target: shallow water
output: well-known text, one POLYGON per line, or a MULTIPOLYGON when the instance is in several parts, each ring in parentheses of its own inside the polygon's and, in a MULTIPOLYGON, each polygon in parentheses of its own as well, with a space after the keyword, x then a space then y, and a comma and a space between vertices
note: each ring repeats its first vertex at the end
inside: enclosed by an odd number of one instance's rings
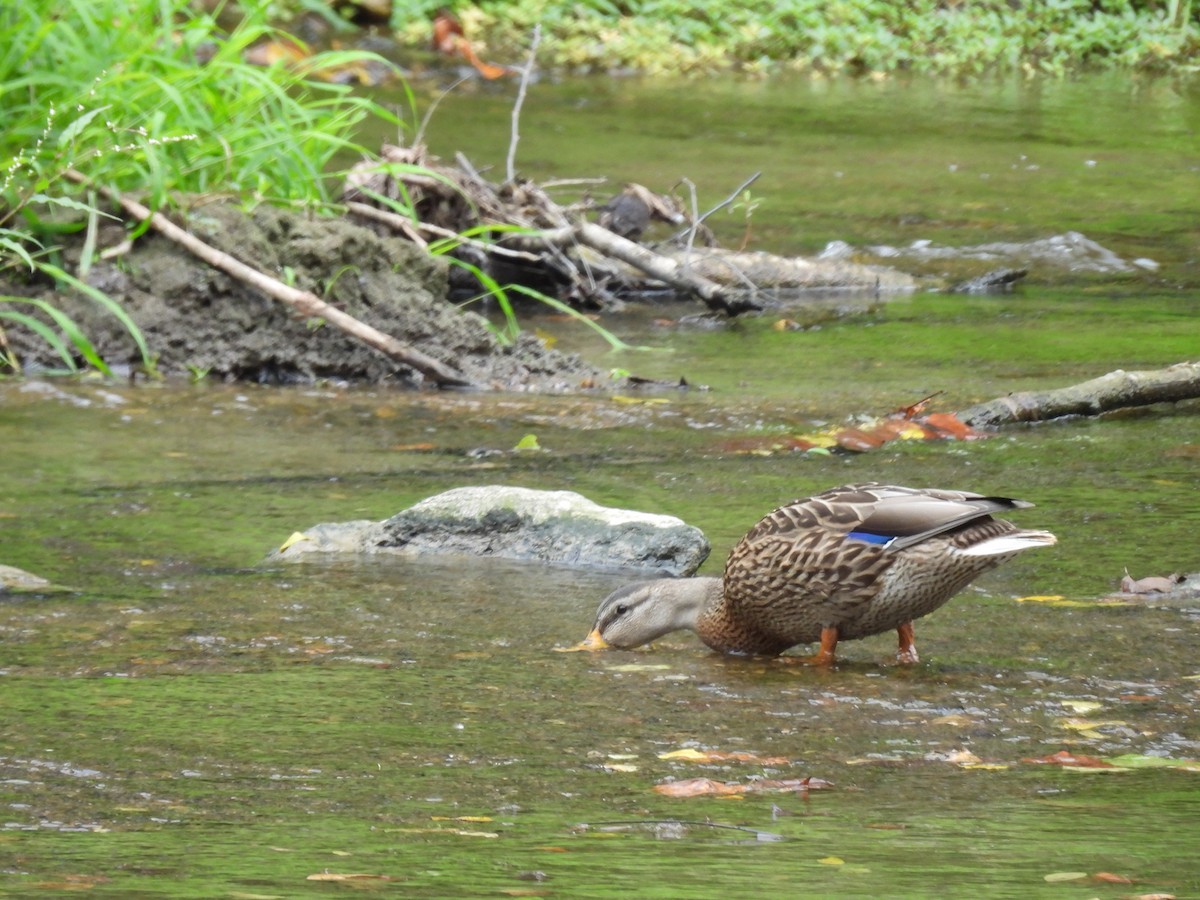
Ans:
MULTIPOLYGON (((602 364, 712 388, 612 396, 535 397, 208 385, 0 384, 0 561, 42 573, 70 591, 0 598, 0 895, 137 897, 300 896, 359 890, 405 896, 709 897, 736 892, 830 896, 1119 897, 1143 893, 1200 894, 1194 848, 1200 773, 1144 764, 1200 759, 1195 611, 1098 603, 1128 566, 1135 576, 1197 570, 1194 498, 1199 479, 1195 403, 1166 406, 1094 421, 1053 423, 967 443, 894 443, 866 455, 747 454, 747 443, 883 413, 940 390, 939 408, 951 410, 1013 390, 1062 386, 1117 368, 1153 368, 1195 356, 1196 293, 1173 286, 1196 279, 1171 213, 1119 248, 1172 262, 1164 275, 1041 277, 1012 297, 917 296, 802 331, 775 331, 775 313, 715 329, 677 323, 689 309, 670 305, 605 321, 629 341, 658 350, 615 353, 575 325, 545 318, 536 325, 602 364), (921 665, 897 668, 889 636, 848 643, 834 672, 714 656, 684 633, 644 651, 590 655, 551 652, 583 637, 597 602, 621 575, 470 561, 319 562, 275 568, 260 565, 269 549, 313 522, 383 517, 442 489, 485 482, 579 491, 598 502, 674 514, 704 529, 716 549, 703 571, 717 572, 726 549, 765 511, 796 496, 855 479, 984 489, 1037 502, 1014 519, 1058 533, 1061 543, 991 573, 916 628, 921 665), (741 785, 812 776, 832 787, 673 799, 653 787, 697 775, 741 785), (1026 761, 1065 750, 1107 760, 1133 754, 1127 771, 1070 770, 1026 761), (782 760, 687 763, 658 755, 689 746, 782 760), (328 874, 380 876, 328 884, 307 878, 328 874), (513 450, 531 432, 543 451, 513 450)), ((1011 138, 1021 92, 973 90, 1000 125, 940 134, 965 159, 1011 138)), ((859 154, 887 162, 897 142, 869 136, 880 88, 832 92, 859 154)), ((895 244, 907 228, 870 208, 890 202, 882 187, 844 220, 895 244)), ((1133 139, 1151 112, 1134 104, 1112 141, 1141 150, 1130 171, 1176 149, 1133 139)), ((611 93, 640 98, 633 85, 560 85, 556 102, 590 109, 611 93)), ((766 134, 739 145, 747 166, 764 169, 779 147, 766 134)), ((978 217, 961 243, 1017 234, 1025 227, 978 217)), ((1099 139, 1088 116, 1062 121, 1064 148, 1099 139)), ((1134 206, 1177 207, 1177 186, 1166 176, 1134 206)), ((797 194, 787 205, 813 204, 812 221, 839 219, 838 205, 797 194)), ((756 110, 775 88, 747 85, 741 103, 756 110)), ((1077 216, 1103 222, 1111 202, 1101 197, 1077 216)), ((655 146, 663 170, 696 161, 655 146)), ((675 130, 724 116, 701 107, 675 130)), ((476 97, 481 124, 501 101, 476 97)), ((736 88, 712 86, 714 108, 736 88)), ((914 94, 910 115, 936 108, 914 94)))

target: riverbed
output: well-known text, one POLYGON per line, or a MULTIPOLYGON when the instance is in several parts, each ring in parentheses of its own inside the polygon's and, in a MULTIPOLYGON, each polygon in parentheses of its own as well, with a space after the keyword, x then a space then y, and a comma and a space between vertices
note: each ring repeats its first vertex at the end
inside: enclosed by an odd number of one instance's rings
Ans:
MULTIPOLYGON (((690 386, 556 396, 395 391, 328 384, 287 389, 206 383, 7 382, 0 385, 0 560, 50 578, 58 590, 0 596, 0 892, 14 896, 289 897, 364 891, 395 896, 709 897, 727 895, 1093 897, 1200 893, 1193 834, 1200 807, 1196 610, 1108 600, 1126 568, 1136 577, 1200 570, 1195 534, 1200 455, 1194 402, 1012 429, 974 441, 896 441, 867 453, 789 452, 786 439, 870 420, 934 394, 933 407, 948 412, 1011 391, 1061 387, 1116 369, 1153 369, 1197 356, 1196 92, 1176 84, 1105 78, 1068 83, 958 86, 889 83, 546 81, 527 100, 519 157, 531 176, 602 174, 663 189, 687 174, 713 203, 756 170, 750 239, 771 252, 817 252, 833 239, 859 247, 1028 241, 1076 229, 1134 264, 1119 273, 1036 268, 1014 295, 966 296, 929 292, 873 303, 782 309, 720 325, 670 303, 605 317, 604 324, 637 349, 617 352, 578 324, 526 310, 526 325, 605 368, 690 386), (492 483, 577 491, 600 503, 675 515, 704 529, 715 550, 701 572, 715 574, 736 538, 773 506, 839 483, 870 480, 986 491, 1035 502, 1012 519, 1057 534, 1060 542, 989 574, 915 628, 922 663, 897 667, 889 635, 844 644, 831 672, 714 655, 683 632, 635 652, 558 654, 586 633, 597 603, 623 575, 475 560, 347 561, 266 567, 267 552, 314 522, 383 518, 445 488, 492 483), (655 790, 703 776, 726 793, 677 799, 655 790)), ((472 142, 478 164, 503 161, 513 87, 482 87, 443 102, 429 136, 438 153, 472 142)), ((744 210, 720 223, 721 238, 735 244, 748 226, 744 210)))

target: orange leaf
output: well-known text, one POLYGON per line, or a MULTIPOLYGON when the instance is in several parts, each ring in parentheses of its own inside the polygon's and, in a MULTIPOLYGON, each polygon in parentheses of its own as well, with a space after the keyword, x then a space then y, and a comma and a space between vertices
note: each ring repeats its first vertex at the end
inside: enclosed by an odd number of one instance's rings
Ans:
POLYGON ((684 798, 689 797, 711 795, 731 795, 744 793, 746 788, 742 785, 724 783, 705 778, 694 778, 684 780, 655 785, 654 791, 666 796, 684 798))
POLYGON ((925 425, 934 430, 942 437, 958 440, 967 440, 985 437, 984 433, 976 432, 960 420, 952 413, 932 413, 919 420, 925 425))
POLYGON ((872 433, 856 428, 845 428, 835 435, 838 445, 846 449, 858 452, 865 452, 882 446, 887 440, 872 433))
POLYGON ((1065 750, 1039 758, 1023 758, 1023 762, 1038 764, 1049 764, 1081 768, 1118 768, 1111 763, 1101 759, 1084 755, 1077 755, 1065 750))
POLYGON ((1092 876, 1094 880, 1108 883, 1119 884, 1134 884, 1133 879, 1125 876, 1107 872, 1099 872, 1092 876))

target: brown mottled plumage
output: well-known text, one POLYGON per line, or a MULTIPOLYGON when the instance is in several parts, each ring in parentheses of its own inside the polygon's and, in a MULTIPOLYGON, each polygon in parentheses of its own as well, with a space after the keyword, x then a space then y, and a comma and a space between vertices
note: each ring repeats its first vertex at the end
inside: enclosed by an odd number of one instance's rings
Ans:
POLYGON ((821 641, 821 650, 809 662, 832 664, 837 642, 895 630, 899 633, 899 659, 916 663, 912 621, 937 609, 975 578, 1027 549, 1054 544, 1057 539, 1047 531, 1023 530, 990 514, 1032 506, 1028 502, 965 492, 870 484, 846 485, 778 508, 755 525, 730 553, 723 578, 695 578, 638 582, 616 590, 600 604, 594 627, 579 649, 634 648, 677 629, 692 628, 712 649, 732 654, 775 655, 797 644, 821 641))

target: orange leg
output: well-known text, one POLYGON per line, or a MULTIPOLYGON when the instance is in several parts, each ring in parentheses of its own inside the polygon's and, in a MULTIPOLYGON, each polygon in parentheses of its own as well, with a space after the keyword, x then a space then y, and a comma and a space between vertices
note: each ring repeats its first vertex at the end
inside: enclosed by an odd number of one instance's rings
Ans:
POLYGON ((786 662, 792 664, 828 667, 834 665, 836 661, 836 647, 838 643, 838 629, 833 626, 827 626, 822 629, 820 641, 820 648, 816 654, 806 657, 799 657, 789 656, 780 658, 786 662))
POLYGON ((903 664, 914 664, 920 661, 914 643, 914 629, 911 621, 902 624, 897 628, 898 640, 897 661, 903 664))

